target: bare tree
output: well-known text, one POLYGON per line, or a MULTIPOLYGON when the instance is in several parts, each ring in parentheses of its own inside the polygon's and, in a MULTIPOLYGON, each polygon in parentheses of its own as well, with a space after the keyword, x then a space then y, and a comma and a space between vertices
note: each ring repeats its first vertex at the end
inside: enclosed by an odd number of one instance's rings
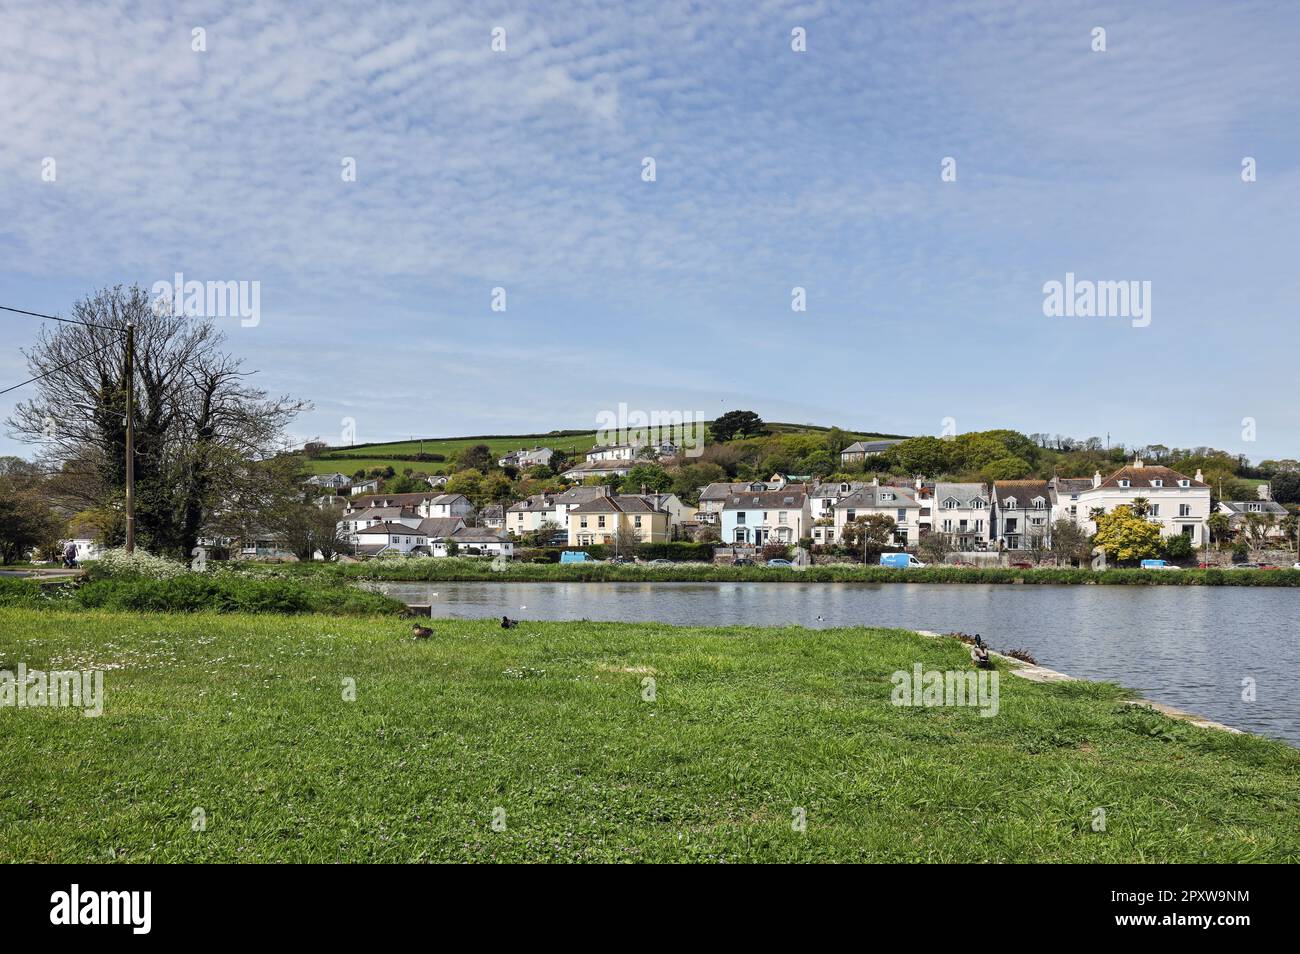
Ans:
MULTIPOLYGON (((125 330, 128 323, 135 324, 135 413, 137 528, 142 547, 189 555, 206 523, 247 472, 246 462, 269 456, 282 447, 282 430, 308 403, 287 397, 271 398, 248 382, 250 372, 223 350, 224 336, 210 321, 191 319, 152 307, 144 288, 116 286, 75 303, 71 316, 82 324, 64 324, 42 333, 37 346, 25 353, 37 396, 18 404, 6 424, 15 438, 44 445, 45 461, 66 474, 56 489, 85 508, 120 514, 125 482, 125 330)), ((121 538, 121 522, 108 520, 106 533, 109 543, 121 538)))

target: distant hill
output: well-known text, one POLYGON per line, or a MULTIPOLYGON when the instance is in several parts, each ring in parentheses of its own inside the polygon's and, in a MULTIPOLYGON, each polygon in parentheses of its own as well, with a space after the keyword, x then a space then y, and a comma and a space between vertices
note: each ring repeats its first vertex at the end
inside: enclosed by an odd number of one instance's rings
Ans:
MULTIPOLYGON (((564 430, 535 434, 509 435, 487 435, 418 439, 395 442, 370 443, 328 448, 317 456, 304 461, 308 470, 312 475, 337 472, 350 475, 359 469, 383 468, 391 466, 399 473, 407 467, 434 473, 449 471, 448 460, 421 460, 416 456, 422 454, 441 455, 445 458, 477 444, 487 444, 495 457, 522 448, 545 446, 575 456, 584 454, 597 443, 594 430, 564 430)), ((770 422, 766 425, 773 434, 828 433, 832 428, 822 425, 770 422)), ((850 440, 907 436, 844 430, 850 440)))

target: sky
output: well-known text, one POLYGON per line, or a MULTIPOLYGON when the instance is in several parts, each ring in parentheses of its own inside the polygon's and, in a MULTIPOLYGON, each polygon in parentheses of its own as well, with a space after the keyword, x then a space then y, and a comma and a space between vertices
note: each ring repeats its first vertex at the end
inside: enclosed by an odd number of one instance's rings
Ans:
MULTIPOLYGON (((337 444, 351 418, 356 442, 594 427, 600 412, 627 407, 701 414, 752 408, 769 420, 922 435, 1003 427, 1127 443, 1218 447, 1256 459, 1300 456, 1300 403, 1294 399, 1300 215, 1300 5, 1292 2, 716 2, 414 3, 4 2, 0 50, 0 304, 57 315, 105 285, 186 280, 259 283, 257 323, 215 318, 264 389, 314 401, 292 433, 337 444), (1134 282, 1150 290, 1145 319, 1044 314, 1045 283, 1134 282)), ((0 388, 22 380, 41 321, 1 312, 0 388)), ((0 432, 0 453, 34 453, 0 432)), ((0 419, 7 417, 23 390, 0 396, 0 419)))

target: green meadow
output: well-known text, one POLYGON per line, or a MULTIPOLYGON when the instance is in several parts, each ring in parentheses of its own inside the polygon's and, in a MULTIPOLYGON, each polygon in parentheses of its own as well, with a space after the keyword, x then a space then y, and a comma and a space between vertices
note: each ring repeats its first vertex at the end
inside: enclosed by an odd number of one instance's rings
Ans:
POLYGON ((1126 703, 1121 687, 1090 683, 1035 684, 1001 671, 997 715, 972 707, 905 707, 891 704, 894 671, 970 669, 965 646, 898 630, 708 629, 624 624, 529 622, 507 631, 490 621, 433 621, 432 639, 412 640, 409 621, 389 616, 167 613, 0 607, 0 669, 104 669, 106 700, 98 719, 68 708, 0 708, 0 862, 855 861, 962 862, 1300 861, 1300 752, 1280 742, 1201 729, 1126 703))

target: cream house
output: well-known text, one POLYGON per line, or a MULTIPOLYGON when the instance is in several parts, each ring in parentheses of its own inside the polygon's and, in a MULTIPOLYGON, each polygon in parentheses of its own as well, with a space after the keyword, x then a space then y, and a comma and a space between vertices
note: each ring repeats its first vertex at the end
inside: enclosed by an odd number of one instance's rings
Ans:
POLYGON ((634 535, 639 542, 646 543, 668 541, 670 514, 666 511, 656 509, 642 497, 629 495, 611 495, 598 497, 576 506, 567 512, 569 546, 584 546, 614 543, 621 530, 634 535))
POLYGON ((1210 514, 1211 490, 1199 470, 1192 479, 1168 467, 1148 465, 1138 458, 1132 465, 1121 468, 1103 480, 1099 472, 1092 479, 1093 486, 1079 494, 1077 523, 1090 535, 1096 532, 1094 513, 1098 511, 1109 513, 1121 505, 1132 506, 1135 500, 1142 497, 1147 503, 1147 519, 1159 525, 1163 536, 1182 534, 1191 538, 1194 546, 1202 546, 1206 538, 1207 522, 1210 514))
POLYGON ((839 500, 867 486, 864 482, 826 482, 817 485, 808 492, 811 526, 811 534, 814 544, 832 544, 836 538, 835 515, 834 509, 839 500))

